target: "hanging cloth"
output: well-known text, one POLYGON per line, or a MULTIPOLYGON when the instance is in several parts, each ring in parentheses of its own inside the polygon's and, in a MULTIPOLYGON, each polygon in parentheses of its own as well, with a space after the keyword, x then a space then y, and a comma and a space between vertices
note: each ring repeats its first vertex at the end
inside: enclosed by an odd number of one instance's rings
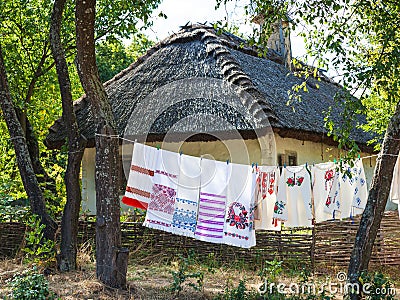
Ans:
POLYGON ((399 165, 400 156, 398 156, 393 172, 393 176, 392 181, 390 195, 389 197, 393 203, 398 205, 399 219, 400 217, 400 170, 400 163, 399 165))
POLYGON ((198 217, 195 233, 195 238, 204 241, 216 243, 222 243, 224 224, 224 216, 226 203, 227 181, 227 174, 229 166, 227 163, 206 159, 201 159, 201 182, 198 217))
POLYGON ((317 223, 332 219, 332 213, 325 212, 324 208, 328 197, 334 183, 335 175, 336 171, 336 167, 335 163, 331 162, 317 164, 312 167, 311 171, 312 175, 312 182, 313 190, 312 188, 314 203, 314 210, 315 220, 317 223))
POLYGON ((279 180, 279 167, 273 166, 259 166, 256 171, 256 185, 254 218, 255 220, 255 230, 266 230, 281 231, 281 222, 276 219, 273 219, 274 207, 276 202, 276 198, 277 188, 279 180))
POLYGON ((304 166, 288 166, 283 169, 278 188, 277 199, 274 209, 274 218, 283 221, 286 227, 312 227, 312 220, 311 187, 310 175, 304 166))
POLYGON ((338 171, 336 172, 332 188, 327 198, 324 210, 325 212, 330 214, 335 218, 341 219, 346 218, 351 218, 356 215, 362 213, 366 204, 368 192, 362 161, 360 159, 355 161, 354 167, 346 166, 345 167, 346 172, 342 172, 338 171))
POLYGON ((252 172, 252 167, 245 165, 233 164, 232 162, 228 178, 227 200, 225 216, 224 233, 222 243, 243 248, 249 248, 256 245, 254 222, 254 184, 256 174, 252 172))
POLYGON ((144 226, 151 228, 172 232, 172 225, 178 181, 179 169, 179 154, 164 150, 159 150, 160 154, 156 166, 154 174, 152 192, 145 219, 144 226))
POLYGON ((158 158, 159 152, 156 148, 151 147, 136 142, 133 149, 131 165, 128 180, 125 194, 122 199, 122 202, 127 205, 143 209, 147 209, 148 203, 150 200, 150 196, 152 191, 155 166, 158 158))
POLYGON ((199 199, 201 173, 200 162, 200 158, 186 155, 181 155, 180 166, 179 181, 174 209, 173 219, 172 221, 173 233, 186 236, 193 237, 195 232, 199 199))

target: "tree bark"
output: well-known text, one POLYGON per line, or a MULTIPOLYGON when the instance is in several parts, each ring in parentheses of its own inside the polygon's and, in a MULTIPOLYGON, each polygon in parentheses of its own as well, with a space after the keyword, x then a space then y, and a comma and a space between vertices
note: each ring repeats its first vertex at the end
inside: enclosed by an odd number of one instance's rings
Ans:
POLYGON ((121 247, 120 215, 119 188, 118 184, 120 175, 119 160, 119 141, 115 136, 117 132, 113 113, 104 88, 100 80, 95 57, 94 29, 96 0, 76 0, 76 26, 78 71, 82 85, 91 104, 91 108, 96 124, 96 206, 96 270, 97 278, 105 284, 112 287, 119 288, 126 286, 126 278, 128 250, 121 247))
POLYGON ((58 266, 61 271, 68 271, 76 269, 77 242, 79 214, 82 198, 81 196, 79 174, 80 176, 80 167, 86 143, 85 139, 81 137, 73 107, 73 102, 71 90, 71 84, 66 60, 60 37, 62 18, 66 0, 55 0, 51 17, 50 40, 52 51, 56 66, 62 101, 63 113, 62 117, 65 125, 68 137, 68 160, 65 180, 67 196, 67 200, 64 209, 61 225, 61 240, 60 253, 57 258, 58 266))
MULTIPOLYGON (((395 113, 391 119, 385 135, 380 154, 378 158, 369 192, 367 204, 361 219, 353 248, 348 270, 348 278, 351 283, 359 283, 359 277, 362 271, 367 271, 370 259, 374 242, 378 232, 390 192, 393 173, 394 168, 400 148, 400 101, 397 105, 395 113)), ((351 299, 361 299, 361 294, 351 293, 351 299)))
POLYGON ((9 90, 8 84, 1 46, 0 47, 0 96, 1 106, 3 113, 16 154, 17 162, 25 190, 28 196, 32 213, 37 215, 40 217, 41 223, 45 225, 44 233, 44 237, 48 239, 54 240, 57 227, 56 223, 52 219, 47 212, 42 191, 33 168, 23 130, 16 114, 9 90))
MULTIPOLYGON (((19 107, 15 107, 16 113, 18 118, 24 131, 27 145, 33 168, 34 171, 37 176, 38 181, 40 184, 44 184, 44 188, 50 191, 55 195, 57 195, 57 192, 55 179, 50 177, 45 170, 42 165, 40 159, 40 153, 38 141, 33 128, 26 115, 19 107), (24 129, 25 125, 25 131, 24 129)), ((55 203, 53 204, 57 205, 60 203, 55 203)))

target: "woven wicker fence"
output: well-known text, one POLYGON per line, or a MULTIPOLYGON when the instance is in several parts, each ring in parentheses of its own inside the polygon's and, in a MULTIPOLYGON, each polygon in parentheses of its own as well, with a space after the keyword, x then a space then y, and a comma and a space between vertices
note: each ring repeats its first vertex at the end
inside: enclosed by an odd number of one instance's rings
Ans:
MULTIPOLYGON (((319 267, 324 265, 331 266, 345 267, 348 265, 356 234, 359 226, 360 216, 353 220, 331 221, 320 223, 315 226, 314 235, 315 244, 314 259, 315 265, 319 267)), ((398 212, 386 212, 382 220, 381 225, 374 246, 370 262, 372 266, 400 266, 400 221, 398 212)))
MULTIPOLYGON (((316 269, 320 269, 324 266, 336 267, 345 267, 349 260, 359 222, 359 218, 352 220, 335 221, 320 223, 315 226, 313 230, 295 229, 285 229, 280 232, 256 231, 257 245, 250 249, 243 249, 235 247, 202 242, 197 240, 143 227, 140 222, 126 222, 121 224, 122 238, 123 245, 129 248, 132 255, 139 255, 143 256, 157 254, 171 255, 184 254, 193 249, 201 257, 212 257, 220 261, 228 261, 237 260, 245 262, 260 263, 266 260, 278 259, 286 262, 312 266, 316 269)), ((387 212, 384 217, 375 244, 371 261, 372 265, 387 266, 400 266, 400 222, 397 212, 387 212)), ((0 223, 0 256, 5 257, 15 256, 20 249, 24 239, 25 226, 17 223, 0 223)), ((95 222, 80 222, 79 237, 79 242, 95 244, 95 222)))

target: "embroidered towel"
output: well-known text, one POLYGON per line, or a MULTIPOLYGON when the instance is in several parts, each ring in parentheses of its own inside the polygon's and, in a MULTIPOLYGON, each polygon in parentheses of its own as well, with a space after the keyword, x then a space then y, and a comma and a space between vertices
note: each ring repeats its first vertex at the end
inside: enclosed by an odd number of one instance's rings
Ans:
POLYGON ((277 196, 277 200, 274 209, 274 218, 283 221, 285 226, 290 227, 312 227, 312 221, 311 188, 311 180, 308 172, 304 166, 288 166, 283 169, 279 185, 277 196))
POLYGON ((324 211, 331 214, 334 218, 339 219, 352 217, 358 214, 361 214, 366 205, 367 197, 367 187, 365 177, 361 160, 357 160, 354 167, 346 166, 346 172, 336 172, 332 188, 327 198, 324 211))
POLYGON ((125 194, 121 201, 127 205, 143 209, 147 209, 148 204, 152 190, 154 173, 155 166, 158 158, 159 152, 156 148, 151 147, 136 142, 134 145, 130 170, 125 194))
POLYGON ((195 234, 195 238, 204 241, 216 243, 221 243, 223 237, 224 217, 226 202, 227 180, 227 174, 229 166, 227 163, 213 160, 202 159, 201 164, 201 183, 198 216, 195 234))
POLYGON ((174 211, 175 201, 178 183, 179 165, 179 154, 164 150, 159 150, 160 154, 155 169, 151 197, 149 202, 144 224, 143 225, 148 227, 162 230, 172 232, 172 222, 174 211))
POLYGON ((172 223, 173 233, 186 236, 194 237, 194 231, 195 233, 199 197, 201 173, 200 162, 200 158, 185 155, 181 155, 180 165, 179 182, 177 189, 177 193, 172 223))
POLYGON ((363 164, 361 159, 357 159, 354 166, 352 170, 352 173, 354 177, 354 193, 352 207, 353 205, 353 215, 360 214, 364 209, 366 205, 367 201, 368 193, 365 174, 363 164))
POLYGON ((281 222, 273 219, 274 205, 275 207, 276 199, 277 185, 279 181, 279 168, 275 166, 261 166, 257 168, 256 177, 256 181, 255 212, 254 210, 255 228, 257 230, 268 230, 281 231, 281 222))
POLYGON ((222 243, 243 248, 250 248, 256 244, 254 222, 254 216, 253 212, 254 206, 254 193, 253 184, 256 174, 252 172, 252 167, 245 165, 233 164, 232 162, 228 178, 227 200, 225 216, 224 233, 222 243))
POLYGON ((325 163, 321 163, 314 166, 311 171, 312 173, 313 195, 314 203, 314 212, 315 220, 317 223, 332 219, 332 211, 326 212, 324 208, 326 204, 326 201, 333 186, 335 177, 336 169, 336 165, 332 162, 327 162, 325 163))

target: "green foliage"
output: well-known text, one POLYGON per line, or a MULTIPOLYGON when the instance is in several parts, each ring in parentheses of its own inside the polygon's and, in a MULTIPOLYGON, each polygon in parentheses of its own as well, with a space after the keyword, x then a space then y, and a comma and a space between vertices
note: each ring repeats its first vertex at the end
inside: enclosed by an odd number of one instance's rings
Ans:
POLYGON ((196 260, 194 252, 190 250, 187 257, 180 256, 180 258, 177 263, 177 271, 172 270, 170 272, 173 277, 173 281, 170 287, 170 291, 174 292, 178 296, 183 289, 185 285, 191 287, 197 291, 201 291, 203 287, 204 276, 204 272, 196 270, 199 268, 196 265, 196 260), (195 282, 189 281, 194 278, 195 282))
POLYGON ((366 272, 362 272, 359 279, 362 286, 369 288, 366 288, 369 293, 365 295, 365 300, 391 300, 396 298, 394 298, 396 291, 394 285, 390 278, 386 276, 379 272, 370 273, 366 272))
POLYGON ((246 287, 245 282, 244 280, 240 280, 238 286, 234 288, 227 286, 224 291, 223 293, 220 293, 212 299, 216 300, 247 300, 260 299, 260 295, 257 292, 253 291, 249 291, 246 287))
POLYGON ((27 218, 26 224, 28 228, 25 237, 26 243, 26 247, 21 250, 26 253, 26 257, 27 259, 36 263, 41 262, 48 262, 55 258, 55 242, 50 240, 45 239, 43 231, 46 225, 40 223, 40 219, 36 215, 32 215, 27 218))
POLYGON ((12 288, 12 293, 9 295, 10 299, 21 300, 45 300, 56 299, 54 293, 49 290, 48 283, 43 274, 38 273, 36 267, 31 269, 27 270, 20 274, 15 275, 7 284, 12 288))
POLYGON ((137 34, 133 37, 134 41, 127 48, 120 39, 112 38, 108 38, 105 40, 99 42, 96 46, 96 57, 100 78, 103 83, 109 80, 132 63, 140 56, 144 54, 146 50, 154 44, 153 42, 148 39, 144 34, 137 34))

